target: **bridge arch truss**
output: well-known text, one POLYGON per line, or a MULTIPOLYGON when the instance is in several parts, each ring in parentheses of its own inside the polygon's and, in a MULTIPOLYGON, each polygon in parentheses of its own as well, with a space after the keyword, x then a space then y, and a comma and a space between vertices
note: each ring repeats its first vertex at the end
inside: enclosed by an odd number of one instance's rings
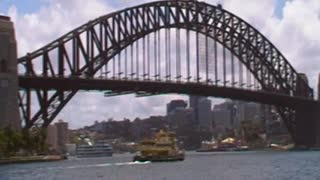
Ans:
MULTIPOLYGON (((253 27, 242 19, 218 6, 212 6, 205 2, 191 1, 160 1, 144 4, 112 13, 88 22, 47 45, 19 59, 20 83, 22 89, 19 94, 20 111, 28 129, 38 122, 42 122, 43 126, 48 126, 63 108, 80 89, 64 90, 62 85, 56 88, 27 86, 29 79, 64 79, 95 78, 99 72, 105 77, 110 74, 112 79, 117 79, 144 81, 151 81, 183 83, 194 83, 217 86, 219 81, 224 86, 229 83, 232 88, 236 83, 233 77, 228 83, 225 70, 221 76, 222 80, 217 78, 217 47, 221 45, 223 60, 222 69, 226 69, 226 52, 230 53, 229 63, 231 71, 234 59, 238 60, 251 75, 261 91, 279 94, 294 98, 313 99, 313 90, 309 87, 307 82, 291 65, 276 47, 264 36, 253 27), (153 48, 161 46, 155 45, 161 41, 165 44, 165 63, 160 62, 161 50, 153 50, 155 66, 159 63, 158 67, 165 66, 165 73, 161 75, 162 71, 155 68, 152 76, 148 70, 148 64, 142 63, 142 74, 138 75, 139 70, 119 71, 123 69, 133 69, 129 59, 141 59, 147 62, 152 55, 137 49, 148 49, 150 43, 154 43, 153 48), (176 29, 175 42, 181 41, 180 30, 185 32, 186 53, 196 51, 195 64, 191 63, 191 55, 184 56, 184 62, 179 55, 182 50, 176 45, 175 67, 177 68, 175 77, 171 74, 167 60, 173 57, 167 55, 171 48, 167 42, 168 36, 172 36, 171 29, 176 29), (183 71, 187 76, 182 78, 178 63, 189 63, 183 71), (35 98, 38 102, 38 108, 32 109, 32 97, 31 92, 35 93, 35 98), (190 33, 195 35, 195 44, 190 43, 190 33), (208 49, 208 42, 213 42, 213 52, 208 49), (195 74, 191 78, 190 69, 195 68, 195 74), (205 54, 201 53, 201 44, 205 46, 205 54), (213 73, 210 70, 210 63, 213 63, 213 73), (205 68, 201 68, 201 63, 205 63, 205 68), (153 41, 148 40, 153 35, 153 41), (158 32, 165 32, 164 36, 158 32), (199 77, 202 72, 204 78, 199 77), (210 73, 214 74, 210 79, 210 73)), ((293 120, 294 109, 283 106, 278 109, 290 132, 294 134, 295 129, 293 120)), ((241 82, 237 82, 239 86, 241 89, 241 82)), ((138 64, 135 68, 139 68, 138 64)))

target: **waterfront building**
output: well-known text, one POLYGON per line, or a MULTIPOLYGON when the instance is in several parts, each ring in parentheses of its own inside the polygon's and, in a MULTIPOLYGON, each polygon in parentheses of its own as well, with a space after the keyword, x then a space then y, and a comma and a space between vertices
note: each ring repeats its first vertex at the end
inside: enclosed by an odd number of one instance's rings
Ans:
POLYGON ((47 131, 46 144, 48 144, 50 149, 56 150, 57 148, 57 135, 56 126, 54 125, 50 125, 47 127, 47 131))
POLYGON ((55 122, 57 137, 57 151, 61 153, 65 153, 66 151, 66 145, 69 141, 68 130, 68 123, 61 120, 59 120, 56 124, 55 122))

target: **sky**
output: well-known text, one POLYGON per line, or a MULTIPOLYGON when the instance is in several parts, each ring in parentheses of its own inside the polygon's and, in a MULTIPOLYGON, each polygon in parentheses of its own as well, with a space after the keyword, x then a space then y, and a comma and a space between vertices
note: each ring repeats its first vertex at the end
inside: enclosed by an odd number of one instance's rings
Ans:
MULTIPOLYGON (((318 81, 318 77, 320 66, 320 33, 318 33, 320 26, 320 0, 262 0, 204 0, 208 3, 215 5, 220 2, 225 9, 237 15, 255 27, 271 41, 284 55, 298 72, 303 72, 307 74, 311 87, 315 89, 318 81)), ((108 14, 116 10, 144 3, 151 0, 49 0, 0 0, 0 14, 10 16, 15 25, 19 57, 38 49, 73 29, 85 23, 102 15, 108 14)), ((164 115, 166 111, 166 104, 171 100, 181 98, 187 100, 188 96, 172 95, 166 95, 140 98, 130 95, 104 98, 103 93, 93 91, 91 92, 82 92, 72 99, 58 116, 57 119, 62 119, 69 122, 71 128, 77 128, 94 123, 97 119, 99 121, 113 118, 118 120, 125 118, 133 119, 137 117, 145 118, 151 115, 164 115)), ((221 103, 222 99, 212 99, 214 103, 221 103)))

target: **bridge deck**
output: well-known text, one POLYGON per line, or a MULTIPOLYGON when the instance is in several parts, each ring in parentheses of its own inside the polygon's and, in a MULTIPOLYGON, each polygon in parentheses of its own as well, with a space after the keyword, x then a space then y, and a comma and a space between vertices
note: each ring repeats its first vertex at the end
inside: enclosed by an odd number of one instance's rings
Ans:
POLYGON ((21 88, 42 89, 50 89, 70 91, 71 90, 103 90, 128 91, 135 93, 143 91, 144 92, 167 94, 171 93, 200 95, 234 99, 261 103, 279 106, 289 107, 293 108, 297 106, 315 104, 319 104, 319 101, 314 101, 316 100, 300 97, 293 97, 283 94, 264 91, 256 91, 236 88, 211 85, 196 83, 189 83, 181 82, 181 83, 166 81, 127 80, 82 78, 73 78, 35 77, 19 76, 19 84, 21 88))

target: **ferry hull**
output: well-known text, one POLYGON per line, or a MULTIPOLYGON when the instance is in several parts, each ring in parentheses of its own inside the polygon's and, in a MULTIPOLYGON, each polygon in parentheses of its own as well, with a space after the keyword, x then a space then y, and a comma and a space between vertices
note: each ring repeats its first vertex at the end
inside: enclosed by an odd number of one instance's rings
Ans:
POLYGON ((114 152, 106 152, 108 153, 94 154, 76 154, 76 157, 79 158, 88 158, 103 157, 112 157, 113 153, 114 152))
POLYGON ((146 161, 157 162, 161 162, 178 161, 183 161, 184 159, 184 155, 170 156, 142 156, 136 155, 135 157, 134 155, 133 161, 145 162, 146 161))

